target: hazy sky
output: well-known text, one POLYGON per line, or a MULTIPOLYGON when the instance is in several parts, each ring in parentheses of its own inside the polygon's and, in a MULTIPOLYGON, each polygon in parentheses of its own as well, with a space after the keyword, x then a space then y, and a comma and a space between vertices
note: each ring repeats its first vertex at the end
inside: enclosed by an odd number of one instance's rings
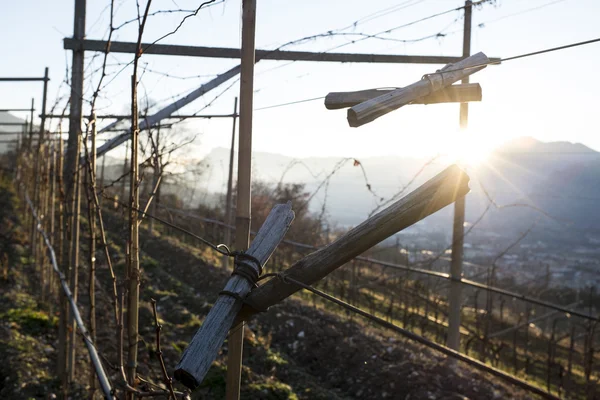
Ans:
MULTIPOLYGON (((557 140, 578 141, 600 151, 600 75, 600 47, 600 43, 489 67, 473 76, 471 80, 483 86, 483 101, 471 105, 469 134, 485 144, 496 144, 516 136, 529 135, 545 141, 557 140)), ((407 106, 360 128, 348 128, 345 111, 327 111, 319 100, 290 106, 256 111, 254 125, 254 149, 301 157, 334 155, 339 156, 419 155, 445 151, 458 132, 458 105, 407 106)), ((499 0, 474 11, 472 52, 482 51, 491 57, 504 57, 600 37, 600 0, 499 0)), ((347 27, 346 33, 376 33, 464 4, 454 0, 353 0, 307 1, 258 0, 256 48, 271 49, 294 39, 347 27), (379 18, 360 20, 373 12, 399 5, 397 10, 379 18), (361 23, 354 28, 350 25, 358 19, 361 23)), ((0 43, 0 76, 41 76, 45 66, 50 67, 51 77, 49 107, 69 90, 62 82, 72 55, 62 48, 62 39, 73 32, 73 0, 33 1, 3 1, 0 22, 3 39, 0 43)), ((256 67, 255 108, 325 95, 331 91, 342 91, 410 84, 441 66, 433 65, 351 64, 261 61, 256 67)), ((435 55, 460 55, 462 43, 462 11, 457 11, 383 35, 388 38, 411 40, 442 32, 446 36, 409 43, 371 39, 348 45, 338 51, 346 52, 435 55)), ((144 55, 142 64, 147 70, 143 75, 141 89, 154 101, 165 104, 210 79, 208 75, 221 73, 239 61, 144 55), (202 76, 184 80, 165 77, 149 70, 181 76, 202 76)), ((163 42, 175 44, 240 47, 241 9, 240 0, 226 0, 187 20, 179 31, 163 42)), ((200 156, 216 146, 228 147, 231 122, 227 120, 186 122, 187 130, 200 133, 194 152, 200 156)), ((129 69, 116 77, 102 93, 99 113, 125 113, 129 106, 129 69)), ((32 96, 41 103, 41 83, 0 83, 0 108, 27 107, 32 96)), ((87 37, 91 39, 106 38, 108 26, 108 0, 88 0, 87 37)), ((143 41, 149 42, 172 30, 185 14, 175 13, 155 16, 149 20, 143 41)), ((357 38, 349 35, 310 41, 285 48, 322 51, 357 38)), ((240 87, 236 84, 203 112, 230 113, 240 87)), ((116 0, 115 26, 135 17, 135 0, 116 0)), ((194 9, 200 1, 176 0, 154 0, 150 11, 180 8, 194 9)), ((228 86, 230 82, 181 111, 186 114, 196 112, 228 86)), ((130 62, 132 55, 110 55, 109 81, 122 68, 118 63, 130 62)), ((115 40, 135 41, 137 26, 131 24, 115 33, 115 40)), ((102 56, 85 53, 87 77, 100 66, 102 56)), ((98 78, 98 74, 85 81, 88 99, 98 78)), ((58 102, 58 110, 64 106, 64 98, 58 102)))

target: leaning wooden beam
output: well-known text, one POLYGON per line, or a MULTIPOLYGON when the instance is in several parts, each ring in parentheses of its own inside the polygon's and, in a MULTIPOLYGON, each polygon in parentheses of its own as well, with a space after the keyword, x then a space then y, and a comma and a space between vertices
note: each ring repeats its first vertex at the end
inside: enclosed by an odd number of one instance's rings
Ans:
MULTIPOLYGON (((482 91, 481 86, 477 83, 472 83, 468 84, 460 84, 448 86, 448 87, 412 101, 410 104, 430 104, 454 102, 464 102, 481 101, 482 97, 482 91)), ((351 92, 332 92, 327 95, 324 103, 327 109, 333 110, 351 107, 385 94, 388 94, 397 89, 371 89, 351 92)))
POLYGON ((484 68, 490 61, 484 53, 480 52, 454 64, 449 64, 436 73, 426 74, 423 79, 406 87, 391 91, 391 92, 369 100, 354 106, 348 110, 347 118, 350 126, 355 127, 361 126, 378 118, 392 111, 446 87, 484 68))
MULTIPOLYGON (((212 80, 203 84, 197 89, 158 111, 153 115, 144 118, 139 125, 139 130, 142 131, 150 128, 158 123, 162 120, 169 117, 177 111, 240 73, 241 66, 238 65, 219 75, 212 80)), ((127 131, 105 143, 97 149, 97 156, 100 157, 111 150, 117 147, 128 140, 131 136, 131 132, 127 131)), ((122 121, 118 120, 101 129, 98 133, 102 133, 111 129, 122 121)), ((86 161, 82 156, 80 163, 85 163, 86 161)))
MULTIPOLYGON (((305 284, 310 285, 323 278, 335 270, 385 239, 421 220, 453 202, 458 198, 465 195, 469 192, 468 182, 469 178, 465 172, 456 165, 452 165, 417 189, 405 197, 384 210, 368 219, 329 245, 310 254, 297 262, 287 270, 283 272, 283 276, 289 276, 305 284)), ((278 279, 273 279, 253 291, 248 297, 246 302, 253 307, 244 306, 235 322, 246 320, 258 310, 265 310, 269 307, 278 303, 302 288, 291 284, 287 284, 278 279)))
MULTIPOLYGON (((229 331, 235 318, 242 306, 242 302, 229 295, 221 294, 185 351, 175 371, 175 378, 188 387, 195 388, 200 384, 215 358, 229 331)), ((291 202, 287 204, 279 204, 274 207, 256 236, 246 254, 253 256, 263 265, 266 263, 283 238, 290 226, 294 218, 294 213, 291 208, 291 202)), ((236 293, 239 297, 243 298, 249 293, 252 286, 248 280, 238 275, 232 275, 224 290, 228 292, 236 293)), ((243 262, 258 271, 255 264, 240 257, 239 262, 243 262)))

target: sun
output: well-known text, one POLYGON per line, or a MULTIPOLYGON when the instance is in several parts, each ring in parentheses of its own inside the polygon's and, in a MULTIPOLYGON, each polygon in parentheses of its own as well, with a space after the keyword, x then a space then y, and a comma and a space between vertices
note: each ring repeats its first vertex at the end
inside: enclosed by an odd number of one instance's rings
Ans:
POLYGON ((440 152, 444 156, 448 157, 453 162, 472 167, 476 167, 487 161, 489 156, 493 150, 494 145, 489 138, 484 135, 468 131, 460 131, 455 133, 446 139, 440 152))

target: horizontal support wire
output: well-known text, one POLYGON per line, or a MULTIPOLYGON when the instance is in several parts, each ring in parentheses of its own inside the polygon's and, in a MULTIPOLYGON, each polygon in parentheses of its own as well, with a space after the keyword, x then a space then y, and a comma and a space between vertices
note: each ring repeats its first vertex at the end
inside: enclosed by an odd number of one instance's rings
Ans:
POLYGON ((349 311, 356 313, 386 328, 394 331, 410 339, 451 357, 466 363, 480 370, 491 374, 519 387, 548 399, 560 399, 560 398, 542 389, 516 377, 461 353, 452 349, 429 340, 421 336, 393 324, 352 305, 290 277, 285 275, 276 275, 287 284, 294 284, 344 308, 349 311))
POLYGON ((92 362, 102 391, 104 394, 105 399, 114 399, 112 387, 102 365, 98 352, 86 328, 82 319, 78 308, 74 300, 65 276, 58 267, 54 250, 45 231, 43 230, 41 222, 27 193, 25 193, 26 200, 31 210, 33 216, 37 222, 36 227, 42 236, 49 252, 52 266, 54 270, 59 277, 62 288, 71 308, 75 321, 88 350, 92 362))

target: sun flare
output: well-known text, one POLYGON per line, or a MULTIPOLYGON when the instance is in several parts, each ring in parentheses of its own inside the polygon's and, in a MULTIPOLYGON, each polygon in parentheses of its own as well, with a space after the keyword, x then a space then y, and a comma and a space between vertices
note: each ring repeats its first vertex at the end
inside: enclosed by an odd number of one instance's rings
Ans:
POLYGON ((448 138, 441 152, 442 155, 446 156, 453 162, 473 167, 478 166, 487 161, 489 156, 493 150, 494 144, 483 135, 467 131, 468 132, 459 132, 448 138))

